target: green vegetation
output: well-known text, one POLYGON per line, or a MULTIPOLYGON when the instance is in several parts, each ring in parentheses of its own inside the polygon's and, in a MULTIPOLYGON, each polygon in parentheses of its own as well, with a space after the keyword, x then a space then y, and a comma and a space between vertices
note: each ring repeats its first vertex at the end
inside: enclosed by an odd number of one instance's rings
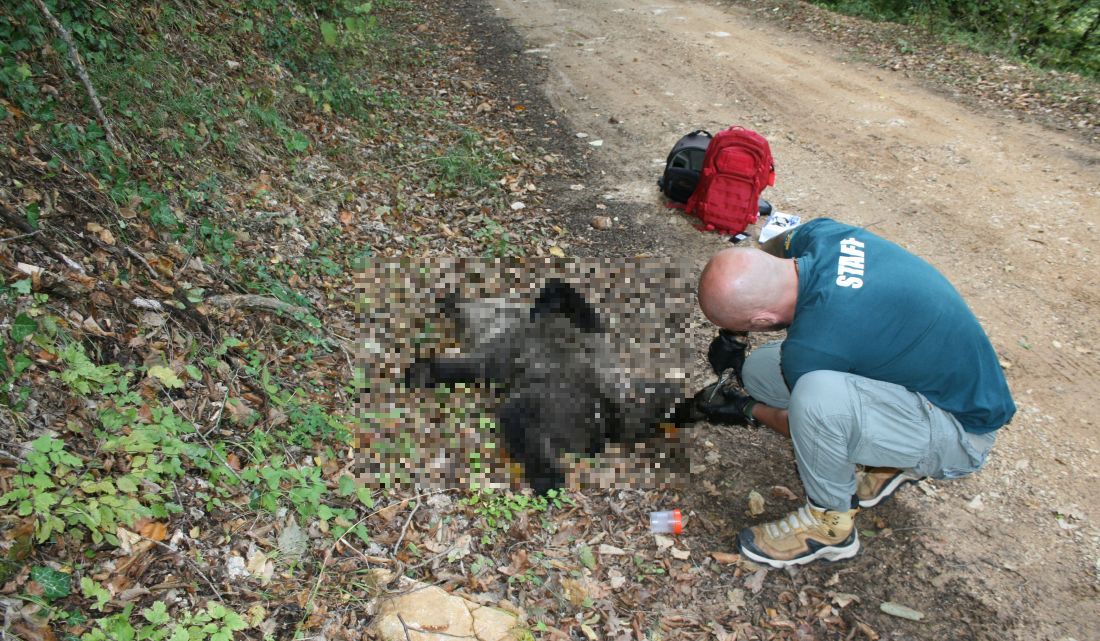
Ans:
MULTIPOLYGON (((0 245, 0 427, 5 465, 0 480, 0 583, 10 582, 42 638, 192 641, 309 636, 319 585, 278 631, 265 609, 272 594, 245 591, 256 599, 223 603, 215 584, 225 579, 228 547, 258 523, 285 533, 290 518, 330 549, 375 545, 369 521, 382 494, 365 486, 347 463, 361 426, 353 419, 363 377, 353 370, 355 271, 370 257, 438 244, 431 221, 489 230, 482 238, 460 229, 469 253, 520 254, 500 217, 509 211, 502 179, 523 164, 507 136, 486 126, 463 92, 435 90, 434 79, 451 77, 443 51, 430 37, 409 36, 427 20, 401 0, 206 0, 190 3, 44 0, 60 32, 33 0, 17 0, 0 13, 0 226, 18 233, 0 245), (182 588, 180 598, 132 588, 150 563, 182 588), (259 297, 260 309, 217 299, 259 297), (81 64, 74 66, 63 32, 70 34, 81 64), (86 69, 91 90, 78 77, 86 69)), ((320 555, 286 552, 297 545, 256 536, 289 582, 324 574, 320 555)), ((484 503, 486 528, 494 531, 522 510, 538 512, 557 504, 504 498, 484 503)), ((372 441, 371 448, 409 455, 415 447, 408 434, 372 441)), ((266 556, 248 550, 251 576, 261 576, 266 556)), ((478 475, 488 454, 474 451, 467 465, 478 475)), ((362 586, 340 585, 341 599, 362 586)), ((452 428, 467 417, 456 408, 452 428)))
POLYGON ((563 491, 555 490, 549 491, 546 496, 531 496, 519 494, 501 493, 486 490, 472 493, 465 501, 484 522, 486 529, 483 539, 484 544, 491 542, 496 535, 506 531, 520 514, 535 514, 544 513, 552 509, 559 509, 566 505, 574 505, 573 501, 563 491))
POLYGON ((960 40, 984 50, 1019 58, 1041 67, 1072 71, 1100 79, 1100 5, 1093 0, 864 0, 814 0, 819 4, 841 12, 869 18, 918 25, 951 39, 960 40))

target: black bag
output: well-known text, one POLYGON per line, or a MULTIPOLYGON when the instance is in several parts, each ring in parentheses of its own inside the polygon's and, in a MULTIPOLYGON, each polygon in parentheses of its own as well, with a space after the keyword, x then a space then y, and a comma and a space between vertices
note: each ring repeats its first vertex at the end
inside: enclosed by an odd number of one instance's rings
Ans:
POLYGON ((706 151, 712 137, 710 133, 704 130, 697 130, 682 137, 674 146, 668 156, 663 176, 657 181, 658 187, 670 200, 680 203, 686 203, 694 191, 699 181, 706 151))

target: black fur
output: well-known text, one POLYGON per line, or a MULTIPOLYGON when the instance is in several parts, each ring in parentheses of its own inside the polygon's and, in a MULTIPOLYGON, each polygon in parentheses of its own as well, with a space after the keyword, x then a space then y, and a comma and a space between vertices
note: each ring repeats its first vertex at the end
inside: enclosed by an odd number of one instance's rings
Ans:
POLYGON ((609 442, 625 442, 644 439, 657 433, 662 421, 686 425, 698 420, 691 399, 684 399, 679 387, 667 381, 631 381, 625 387, 604 337, 605 327, 594 308, 568 283, 553 279, 544 286, 528 310, 503 307, 488 312, 483 301, 470 301, 472 312, 463 316, 463 302, 448 296, 441 301, 443 312, 453 315, 472 347, 462 357, 419 359, 406 370, 405 381, 410 388, 468 382, 497 383, 505 397, 496 414, 507 453, 522 465, 529 484, 540 494, 563 485, 566 474, 560 459, 567 453, 600 454, 609 442))

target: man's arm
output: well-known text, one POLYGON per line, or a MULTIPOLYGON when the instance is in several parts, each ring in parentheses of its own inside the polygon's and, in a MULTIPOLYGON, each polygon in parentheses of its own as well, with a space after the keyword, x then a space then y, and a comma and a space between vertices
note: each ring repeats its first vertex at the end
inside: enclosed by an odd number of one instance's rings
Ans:
POLYGON ((765 405, 763 403, 757 402, 752 408, 753 418, 774 431, 790 439, 789 420, 789 416, 788 411, 765 405))

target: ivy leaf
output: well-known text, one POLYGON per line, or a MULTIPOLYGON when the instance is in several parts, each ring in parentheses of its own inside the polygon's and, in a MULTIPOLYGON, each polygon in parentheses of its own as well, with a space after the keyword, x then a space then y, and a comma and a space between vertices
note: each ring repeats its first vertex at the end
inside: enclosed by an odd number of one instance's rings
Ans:
POLYGON ((45 566, 36 566, 31 569, 30 577, 43 588, 43 596, 48 600, 52 600, 67 597, 71 591, 71 579, 70 575, 45 566))
POLYGON ((320 24, 320 29, 324 42, 328 46, 333 47, 337 45, 337 38, 338 34, 336 25, 332 22, 324 21, 320 24))
POLYGON ((38 329, 38 325, 36 321, 25 313, 21 313, 14 319, 11 330, 11 335, 13 342, 17 343, 21 342, 27 337, 35 333, 38 329))
POLYGON ((158 365, 149 367, 148 374, 157 379, 166 387, 172 389, 177 389, 181 388, 185 385, 180 378, 169 367, 158 365))
POLYGON ((12 290, 20 294, 26 295, 31 293, 32 284, 30 279, 25 279, 14 282, 11 285, 12 290))

